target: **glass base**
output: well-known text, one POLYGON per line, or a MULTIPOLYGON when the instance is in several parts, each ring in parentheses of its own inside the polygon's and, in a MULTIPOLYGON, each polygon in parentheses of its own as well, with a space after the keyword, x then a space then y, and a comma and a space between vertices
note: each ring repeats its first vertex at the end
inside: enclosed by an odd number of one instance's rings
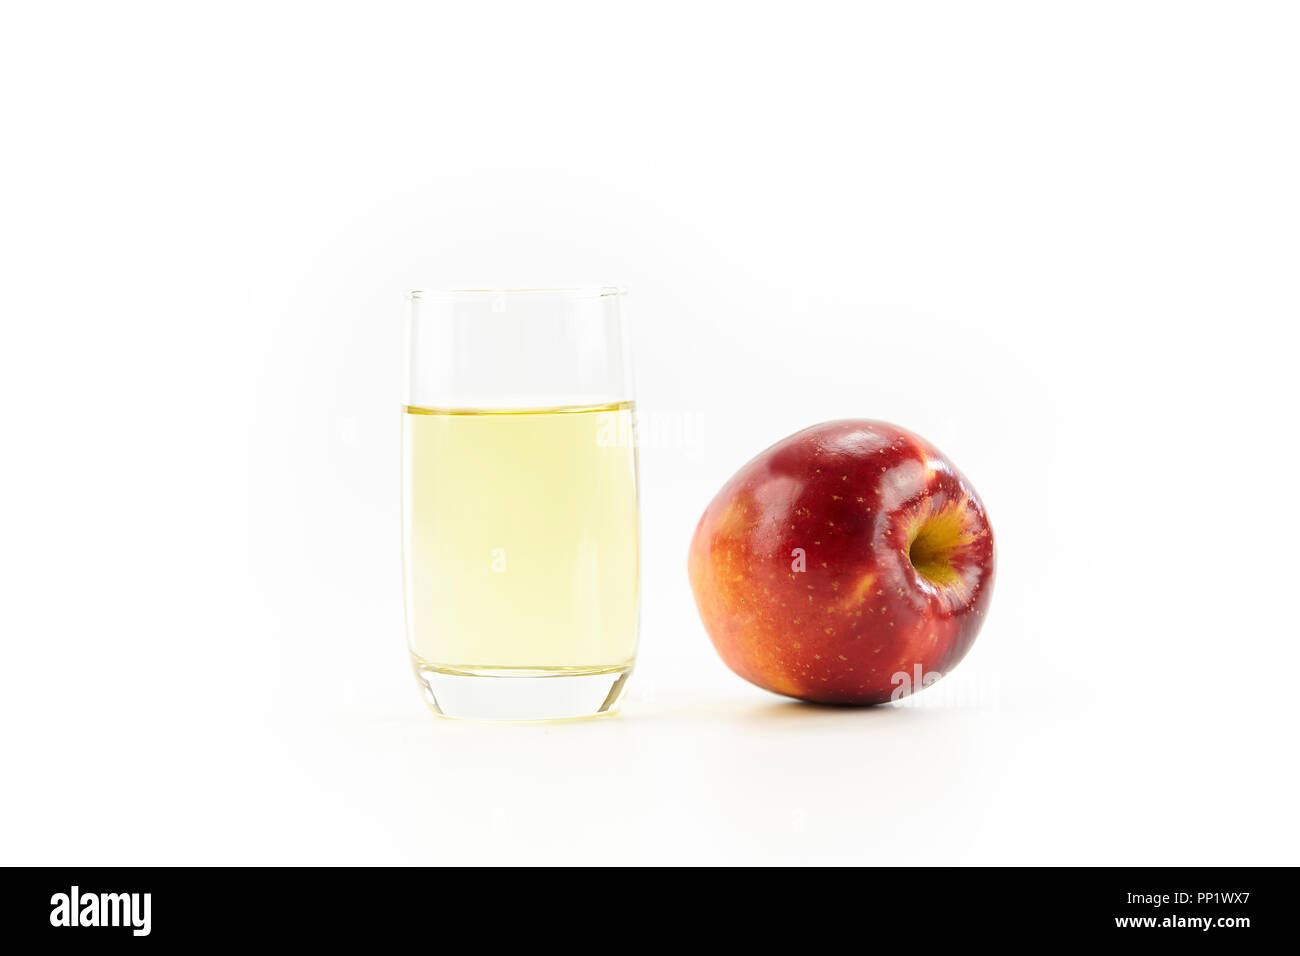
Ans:
POLYGON ((537 721, 582 718, 615 713, 622 698, 632 664, 587 668, 521 668, 453 667, 430 664, 413 655, 413 666, 427 704, 438 715, 447 718, 492 721, 537 721))

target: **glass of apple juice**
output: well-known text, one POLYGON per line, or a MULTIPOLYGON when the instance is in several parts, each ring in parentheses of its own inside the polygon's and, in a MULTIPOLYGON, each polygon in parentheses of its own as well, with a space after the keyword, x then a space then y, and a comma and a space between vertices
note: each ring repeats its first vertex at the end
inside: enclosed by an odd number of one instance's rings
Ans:
POLYGON ((619 287, 418 291, 409 294, 406 385, 402 423, 402 516, 405 615, 411 661, 426 702, 440 716, 486 720, 546 720, 602 715, 616 710, 634 663, 638 629, 638 486, 631 371, 619 287))

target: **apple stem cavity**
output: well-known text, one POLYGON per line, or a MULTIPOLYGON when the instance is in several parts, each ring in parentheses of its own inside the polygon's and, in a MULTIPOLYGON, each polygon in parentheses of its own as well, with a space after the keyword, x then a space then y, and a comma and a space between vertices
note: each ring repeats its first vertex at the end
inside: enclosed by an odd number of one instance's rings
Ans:
POLYGON ((915 523, 909 538, 907 552, 910 563, 919 576, 938 588, 953 588, 960 585, 962 578, 954 564, 953 558, 957 551, 972 540, 964 506, 959 503, 950 503, 915 523))

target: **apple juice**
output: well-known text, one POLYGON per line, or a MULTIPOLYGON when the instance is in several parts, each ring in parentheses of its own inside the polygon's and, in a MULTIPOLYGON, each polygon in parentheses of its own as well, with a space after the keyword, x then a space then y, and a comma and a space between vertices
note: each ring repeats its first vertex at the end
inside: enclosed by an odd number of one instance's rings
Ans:
POLYGON ((402 493, 404 585, 408 640, 415 668, 448 673, 516 675, 599 671, 629 666, 636 649, 638 609, 638 502, 632 402, 600 406, 513 410, 474 410, 407 407, 403 419, 402 493))

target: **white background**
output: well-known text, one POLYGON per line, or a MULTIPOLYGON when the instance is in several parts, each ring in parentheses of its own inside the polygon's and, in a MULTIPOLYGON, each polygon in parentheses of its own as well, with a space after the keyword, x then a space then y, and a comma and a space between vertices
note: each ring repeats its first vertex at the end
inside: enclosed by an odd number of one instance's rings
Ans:
POLYGON ((1299 22, 1294 5, 1257 3, 116 3, 8 3, 0 20, 0 340, 1 859, 6 863, 1296 863, 1297 464, 1294 417, 1300 245, 1299 22), (397 487, 400 326, 407 287, 497 281, 627 283, 647 441, 642 451, 644 598, 641 658, 622 717, 549 726, 439 722, 425 711, 408 667, 402 629, 397 487), (799 427, 840 416, 888 418, 931 438, 968 474, 988 505, 999 541, 999 578, 987 627, 962 667, 909 706, 860 711, 805 708, 749 686, 719 663, 696 617, 684 567, 689 534, 714 491, 753 454, 799 427))

